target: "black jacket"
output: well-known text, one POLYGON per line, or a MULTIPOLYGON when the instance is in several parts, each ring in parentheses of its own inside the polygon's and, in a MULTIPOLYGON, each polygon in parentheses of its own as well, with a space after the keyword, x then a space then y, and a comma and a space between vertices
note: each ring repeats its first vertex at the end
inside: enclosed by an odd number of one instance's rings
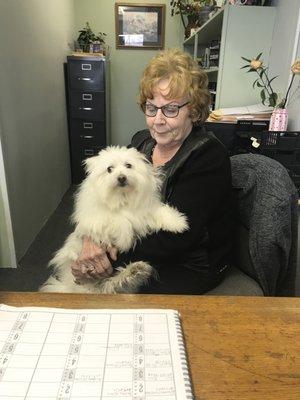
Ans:
MULTIPOLYGON (((190 284, 194 285, 195 279, 204 282, 206 278, 211 282, 201 289, 200 283, 195 286, 200 288, 191 292, 200 293, 210 289, 219 283, 219 274, 230 261, 233 225, 232 215, 234 211, 232 204, 231 175, 230 160, 226 149, 214 135, 199 127, 193 129, 173 158, 164 167, 165 178, 162 190, 162 197, 164 201, 174 206, 188 217, 189 230, 181 234, 177 234, 161 231, 147 237, 138 243, 132 252, 127 255, 127 261, 133 261, 140 260, 147 261, 157 268, 163 284, 170 288, 170 293, 189 293, 189 290, 180 290, 180 285, 186 287, 185 277, 190 273, 190 284)), ((150 158, 151 152, 155 142, 151 137, 148 130, 143 130, 135 134, 132 140, 132 146, 143 152, 150 158)))

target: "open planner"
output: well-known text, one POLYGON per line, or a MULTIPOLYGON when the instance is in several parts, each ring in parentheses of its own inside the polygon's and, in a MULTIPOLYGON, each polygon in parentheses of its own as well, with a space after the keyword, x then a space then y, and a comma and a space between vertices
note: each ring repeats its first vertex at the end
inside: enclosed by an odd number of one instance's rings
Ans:
POLYGON ((188 400, 193 399, 179 315, 177 311, 160 309, 114 309, 80 310, 34 307, 14 307, 0 305, 0 400, 55 400, 100 400, 188 400))

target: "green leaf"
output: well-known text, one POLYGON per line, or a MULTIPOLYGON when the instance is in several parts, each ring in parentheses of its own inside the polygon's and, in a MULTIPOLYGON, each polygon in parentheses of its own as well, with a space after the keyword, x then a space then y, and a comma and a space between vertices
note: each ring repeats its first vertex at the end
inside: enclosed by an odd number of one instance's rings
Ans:
POLYGON ((279 76, 277 76, 273 77, 271 80, 270 78, 269 84, 276 78, 279 76))
POLYGON ((244 57, 241 57, 242 59, 250 63, 251 63, 251 60, 244 57))
POLYGON ((274 101, 270 96, 269 101, 269 106, 271 107, 275 107, 276 102, 275 104, 274 101))
POLYGON ((247 73, 251 72, 255 72, 256 70, 252 68, 250 68, 247 72, 247 73))
POLYGON ((259 60, 261 56, 263 53, 261 52, 256 58, 256 60, 259 60))
POLYGON ((270 95, 269 100, 269 106, 274 107, 276 106, 277 101, 278 97, 277 93, 274 93, 274 92, 270 95))
POLYGON ((259 75, 261 79, 263 75, 265 70, 262 68, 261 73, 260 71, 259 75))
POLYGON ((258 77, 253 83, 253 90, 255 87, 255 85, 258 80, 258 77))
POLYGON ((241 69, 242 69, 250 67, 250 65, 246 65, 240 68, 241 69))
POLYGON ((257 86, 260 87, 266 87, 263 85, 259 82, 257 82, 257 86))
POLYGON ((261 99, 262 99, 262 103, 265 104, 266 97, 265 92, 265 91, 263 88, 260 93, 261 99))

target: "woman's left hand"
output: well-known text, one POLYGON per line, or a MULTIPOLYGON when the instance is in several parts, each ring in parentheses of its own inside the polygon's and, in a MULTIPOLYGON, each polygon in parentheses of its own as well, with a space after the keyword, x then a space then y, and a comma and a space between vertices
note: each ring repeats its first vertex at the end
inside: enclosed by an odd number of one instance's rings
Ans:
POLYGON ((117 249, 114 247, 109 247, 102 244, 97 244, 92 241, 91 238, 85 236, 83 239, 83 245, 80 253, 78 258, 71 266, 72 273, 77 283, 81 281, 93 279, 101 279, 108 277, 113 274, 113 270, 111 264, 111 260, 115 261, 117 258, 117 249))

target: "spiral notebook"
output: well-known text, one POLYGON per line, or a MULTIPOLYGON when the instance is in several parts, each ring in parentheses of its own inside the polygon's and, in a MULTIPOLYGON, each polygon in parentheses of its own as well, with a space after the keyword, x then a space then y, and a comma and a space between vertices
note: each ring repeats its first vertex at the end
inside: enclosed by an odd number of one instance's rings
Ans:
POLYGON ((14 307, 0 305, 0 399, 53 400, 130 400, 187 400, 194 399, 191 386, 179 314, 176 310, 152 309, 113 309, 81 310, 35 307, 14 307))

